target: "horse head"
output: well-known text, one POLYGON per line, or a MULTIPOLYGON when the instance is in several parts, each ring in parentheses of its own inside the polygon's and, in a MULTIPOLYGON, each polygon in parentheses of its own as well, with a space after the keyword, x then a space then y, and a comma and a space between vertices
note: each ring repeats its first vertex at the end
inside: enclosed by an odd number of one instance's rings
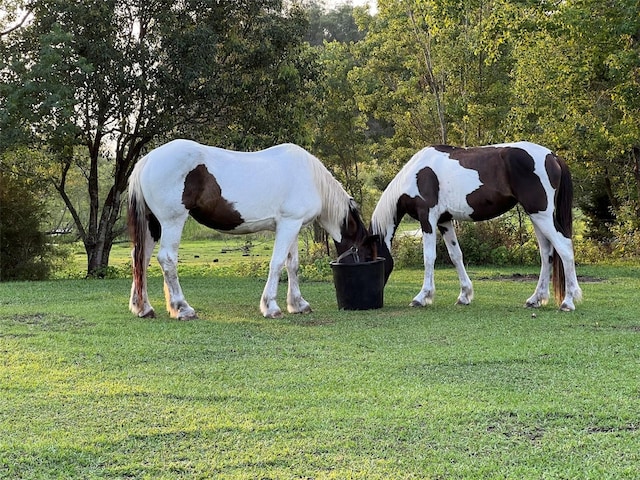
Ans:
POLYGON ((378 258, 378 247, 380 240, 379 235, 371 235, 367 229, 354 202, 353 202, 345 219, 341 228, 342 238, 340 242, 335 242, 336 249, 339 256, 337 262, 346 263, 353 263, 373 261, 378 258))

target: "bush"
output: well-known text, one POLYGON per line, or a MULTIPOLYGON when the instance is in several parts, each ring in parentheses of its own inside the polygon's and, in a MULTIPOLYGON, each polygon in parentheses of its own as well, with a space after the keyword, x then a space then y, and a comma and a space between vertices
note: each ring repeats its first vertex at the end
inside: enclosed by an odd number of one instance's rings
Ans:
MULTIPOLYGON (((521 222, 517 211, 513 211, 508 214, 497 219, 485 222, 457 222, 455 226, 458 240, 462 251, 465 264, 480 265, 533 265, 539 263, 539 253, 536 239, 530 224, 521 222)), ((422 236, 408 236, 399 234, 394 240, 392 248, 394 257, 397 267, 408 267, 417 268, 423 266, 422 236)), ((451 265, 447 249, 439 233, 436 245, 436 265, 451 265)))
POLYGON ((422 236, 405 235, 397 235, 392 244, 392 253, 395 268, 415 268, 423 266, 423 259, 422 236))
POLYGON ((640 229, 634 229, 634 225, 627 221, 617 221, 609 225, 609 230, 610 238, 599 241, 593 238, 581 238, 575 241, 576 261, 579 263, 593 263, 591 264, 618 262, 636 262, 640 257, 640 229))
POLYGON ((45 206, 26 180, 0 172, 0 203, 2 207, 0 211, 0 281, 25 280, 39 280, 47 278, 51 270, 54 253, 53 249, 47 243, 47 237, 41 230, 41 219, 46 217, 45 206))

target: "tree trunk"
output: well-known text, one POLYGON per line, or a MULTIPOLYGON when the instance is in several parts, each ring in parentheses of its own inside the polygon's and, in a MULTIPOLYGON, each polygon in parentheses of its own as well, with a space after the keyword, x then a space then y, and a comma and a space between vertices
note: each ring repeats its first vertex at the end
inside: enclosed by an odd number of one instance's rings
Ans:
MULTIPOLYGON (((124 232, 124 225, 119 228, 118 223, 121 217, 123 202, 123 195, 127 188, 128 179, 135 164, 139 157, 144 146, 152 139, 148 136, 135 137, 131 135, 123 134, 117 141, 113 179, 113 183, 103 204, 99 221, 94 225, 88 225, 90 233, 85 241, 85 248, 87 255, 87 276, 103 278, 107 271, 111 249, 116 238, 124 232)), ((97 201, 97 195, 90 195, 91 199, 97 201)), ((92 184, 97 189, 97 181, 92 184)), ((96 212, 99 206, 95 204, 96 212)))
POLYGON ((116 224, 120 217, 122 192, 118 191, 117 187, 113 186, 107 197, 103 206, 100 221, 94 235, 93 235, 85 241, 85 248, 87 255, 87 276, 102 278, 105 276, 109 263, 109 256, 115 239, 122 231, 117 229, 116 224))
POLYGON ((413 10, 410 7, 407 12, 412 25, 414 36, 421 49, 422 57, 426 73, 425 80, 429 86, 433 95, 439 124, 441 140, 442 144, 447 144, 447 139, 448 135, 444 101, 444 86, 440 84, 435 75, 431 51, 430 33, 427 31, 427 41, 424 41, 420 34, 413 10))

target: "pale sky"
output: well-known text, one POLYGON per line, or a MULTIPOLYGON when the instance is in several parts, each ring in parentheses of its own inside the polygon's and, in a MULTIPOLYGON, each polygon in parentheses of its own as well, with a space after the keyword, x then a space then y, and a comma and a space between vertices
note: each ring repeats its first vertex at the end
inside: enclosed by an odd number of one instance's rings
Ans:
POLYGON ((335 6, 346 3, 350 3, 355 6, 360 6, 368 3, 371 8, 373 14, 376 10, 376 4, 377 4, 376 0, 349 0, 351 1, 345 0, 324 0, 325 4, 330 8, 335 6))

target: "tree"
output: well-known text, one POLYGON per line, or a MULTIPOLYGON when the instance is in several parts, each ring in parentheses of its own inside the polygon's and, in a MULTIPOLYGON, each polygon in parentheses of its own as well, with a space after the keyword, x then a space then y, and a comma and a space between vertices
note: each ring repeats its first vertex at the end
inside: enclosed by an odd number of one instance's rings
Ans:
POLYGON ((511 132, 551 146, 567 157, 579 179, 579 205, 591 220, 590 233, 597 238, 611 238, 611 223, 615 217, 621 221, 629 218, 632 230, 640 227, 640 110, 640 18, 637 1, 601 2, 593 0, 573 0, 557 3, 552 11, 548 4, 530 16, 537 20, 516 44, 513 92, 515 100, 511 113, 511 132))
MULTIPOLYGON (((315 101, 310 106, 313 136, 312 149, 358 202, 363 206, 364 199, 363 180, 360 175, 360 167, 369 162, 365 136, 366 124, 356 105, 348 76, 354 65, 353 44, 361 40, 365 34, 356 27, 353 10, 362 11, 346 3, 328 11, 318 2, 312 2, 305 8, 310 20, 309 28, 305 37, 310 44, 317 57, 318 67, 321 72, 312 88, 312 96, 315 101)), ((326 234, 316 222, 314 226, 314 240, 319 243, 324 243, 328 246, 326 234)))
POLYGON ((138 157, 156 141, 175 136, 195 136, 228 147, 251 149, 281 141, 305 139, 304 112, 299 99, 305 97, 305 83, 316 74, 301 45, 306 24, 301 11, 295 8, 283 12, 280 0, 259 0, 248 2, 201 0, 157 0, 142 2, 135 0, 80 0, 73 2, 35 0, 29 3, 30 21, 1 37, 0 84, 1 130, 0 151, 16 144, 31 144, 48 152, 47 175, 72 215, 88 256, 87 274, 100 275, 105 270, 114 239, 123 231, 119 222, 128 177, 138 157), (77 172, 86 179, 89 212, 80 211, 68 194, 68 180, 77 172))
POLYGON ((446 0, 379 0, 378 14, 369 21, 367 37, 358 44, 360 63, 350 76, 360 109, 379 125, 382 133, 376 140, 375 153, 383 165, 388 163, 393 173, 419 149, 432 143, 449 143, 472 145, 489 143, 496 138, 509 107, 508 73, 510 68, 509 55, 502 51, 503 47, 494 43, 490 33, 495 32, 496 13, 493 7, 497 0, 476 0, 469 2, 446 0))
POLYGON ((364 37, 366 32, 359 28, 355 20, 354 13, 354 8, 350 3, 345 3, 338 5, 334 8, 327 10, 319 1, 312 1, 304 8, 309 18, 309 27, 305 36, 305 40, 312 46, 322 46, 325 41, 345 43, 361 41, 364 37))
POLYGON ((358 176, 359 165, 367 163, 367 157, 365 131, 367 127, 366 120, 359 110, 355 100, 355 95, 348 77, 357 63, 353 53, 354 45, 364 37, 364 31, 360 31, 356 26, 354 14, 369 15, 361 8, 355 8, 348 4, 341 5, 334 10, 324 11, 319 4, 313 2, 307 11, 313 19, 307 37, 314 39, 321 39, 314 47, 317 52, 319 67, 322 73, 316 81, 312 96, 316 101, 313 107, 314 131, 313 148, 336 176, 355 197, 357 201, 362 202, 362 179, 358 176))

